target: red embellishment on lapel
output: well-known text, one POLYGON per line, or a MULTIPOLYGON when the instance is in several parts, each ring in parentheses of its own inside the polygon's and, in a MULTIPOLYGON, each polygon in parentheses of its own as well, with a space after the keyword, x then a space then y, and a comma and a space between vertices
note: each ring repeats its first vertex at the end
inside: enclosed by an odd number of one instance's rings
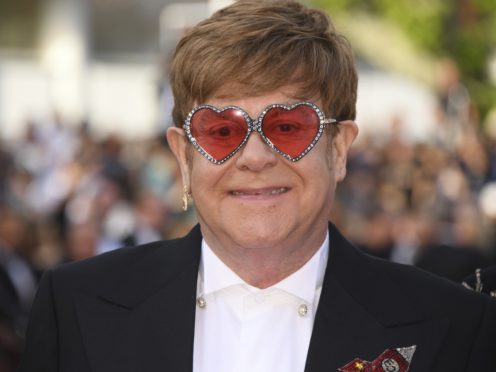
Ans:
POLYGON ((416 344, 412 346, 394 349, 387 349, 377 358, 371 362, 357 358, 337 370, 341 372, 407 372, 408 370, 416 348, 416 344))
POLYGON ((370 362, 362 360, 358 358, 355 358, 355 359, 344 366, 338 369, 338 371, 345 372, 358 372, 356 371, 363 372, 370 364, 370 362))

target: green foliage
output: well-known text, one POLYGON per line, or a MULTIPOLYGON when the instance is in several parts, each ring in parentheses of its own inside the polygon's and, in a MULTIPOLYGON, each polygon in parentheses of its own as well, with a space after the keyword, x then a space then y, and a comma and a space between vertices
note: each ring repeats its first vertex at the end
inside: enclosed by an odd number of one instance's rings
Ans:
MULTIPOLYGON (((404 32, 419 49, 432 55, 440 57, 444 56, 449 57, 456 61, 460 68, 463 80, 467 82, 471 93, 483 116, 491 105, 487 97, 491 99, 496 96, 496 86, 489 84, 487 66, 490 55, 496 51, 496 0, 345 0, 313 0, 313 4, 327 10, 332 14, 337 15, 343 13, 351 17, 355 11, 366 12, 384 21, 394 25, 404 32)), ((496 105, 494 100, 492 106, 496 105)))
POLYGON ((448 10, 446 5, 447 1, 437 0, 419 0, 415 1, 409 0, 376 0, 376 14, 386 19, 397 26, 410 36, 412 40, 416 45, 429 50, 436 50, 440 48, 440 36, 443 26, 443 17, 448 10))

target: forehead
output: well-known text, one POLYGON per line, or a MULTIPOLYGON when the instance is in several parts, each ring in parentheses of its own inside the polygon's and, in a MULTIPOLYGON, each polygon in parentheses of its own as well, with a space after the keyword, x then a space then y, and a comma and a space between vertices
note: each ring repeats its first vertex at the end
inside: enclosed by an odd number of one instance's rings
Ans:
POLYGON ((314 103, 319 107, 320 101, 317 95, 313 94, 312 96, 305 95, 301 88, 296 85, 286 85, 278 88, 272 91, 259 94, 249 94, 243 86, 239 84, 225 84, 220 89, 207 99, 205 103, 211 104, 219 108, 232 105, 241 107, 252 117, 258 116, 267 106, 277 103, 288 105, 300 101, 306 101, 314 103))

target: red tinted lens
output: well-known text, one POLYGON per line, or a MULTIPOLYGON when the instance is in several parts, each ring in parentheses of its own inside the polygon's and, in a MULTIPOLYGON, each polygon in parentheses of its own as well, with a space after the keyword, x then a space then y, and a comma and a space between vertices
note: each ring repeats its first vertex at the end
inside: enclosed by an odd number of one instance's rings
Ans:
POLYGON ((203 108, 195 112, 191 119, 191 131, 193 136, 201 147, 216 160, 222 160, 233 152, 243 141, 247 133, 247 124, 242 112, 236 109, 227 109, 219 113, 209 108, 203 108))
POLYGON ((316 137, 319 129, 320 121, 318 114, 312 107, 305 105, 301 105, 289 110, 279 107, 275 107, 269 110, 263 118, 262 129, 266 137, 282 152, 295 158, 303 153, 316 137))

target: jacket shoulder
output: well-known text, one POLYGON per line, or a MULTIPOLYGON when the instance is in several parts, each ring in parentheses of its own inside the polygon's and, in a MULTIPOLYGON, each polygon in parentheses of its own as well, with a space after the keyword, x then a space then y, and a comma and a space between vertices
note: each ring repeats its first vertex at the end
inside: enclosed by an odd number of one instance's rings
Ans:
POLYGON ((469 290, 460 284, 415 267, 408 265, 400 264, 363 254, 370 265, 371 269, 381 273, 386 277, 388 281, 407 296, 412 304, 419 312, 432 317, 443 317, 450 315, 455 318, 478 317, 487 305, 489 299, 486 297, 469 290))
POLYGON ((396 263, 368 255, 351 244, 332 224, 330 228, 331 238, 331 246, 328 272, 358 301, 364 304, 386 323, 390 322, 388 317, 394 318, 395 309, 410 309, 415 318, 422 319, 448 318, 460 320, 477 319, 485 312, 489 298, 468 290, 459 283, 453 282, 415 267, 396 263))
POLYGON ((197 226, 186 236, 179 239, 158 241, 142 245, 121 248, 77 262, 63 264, 50 270, 52 281, 59 284, 61 290, 65 287, 70 290, 92 291, 96 289, 103 290, 114 287, 121 282, 130 280, 133 276, 140 280, 153 272, 162 271, 166 273, 176 270, 187 263, 199 259, 201 235, 197 226))

